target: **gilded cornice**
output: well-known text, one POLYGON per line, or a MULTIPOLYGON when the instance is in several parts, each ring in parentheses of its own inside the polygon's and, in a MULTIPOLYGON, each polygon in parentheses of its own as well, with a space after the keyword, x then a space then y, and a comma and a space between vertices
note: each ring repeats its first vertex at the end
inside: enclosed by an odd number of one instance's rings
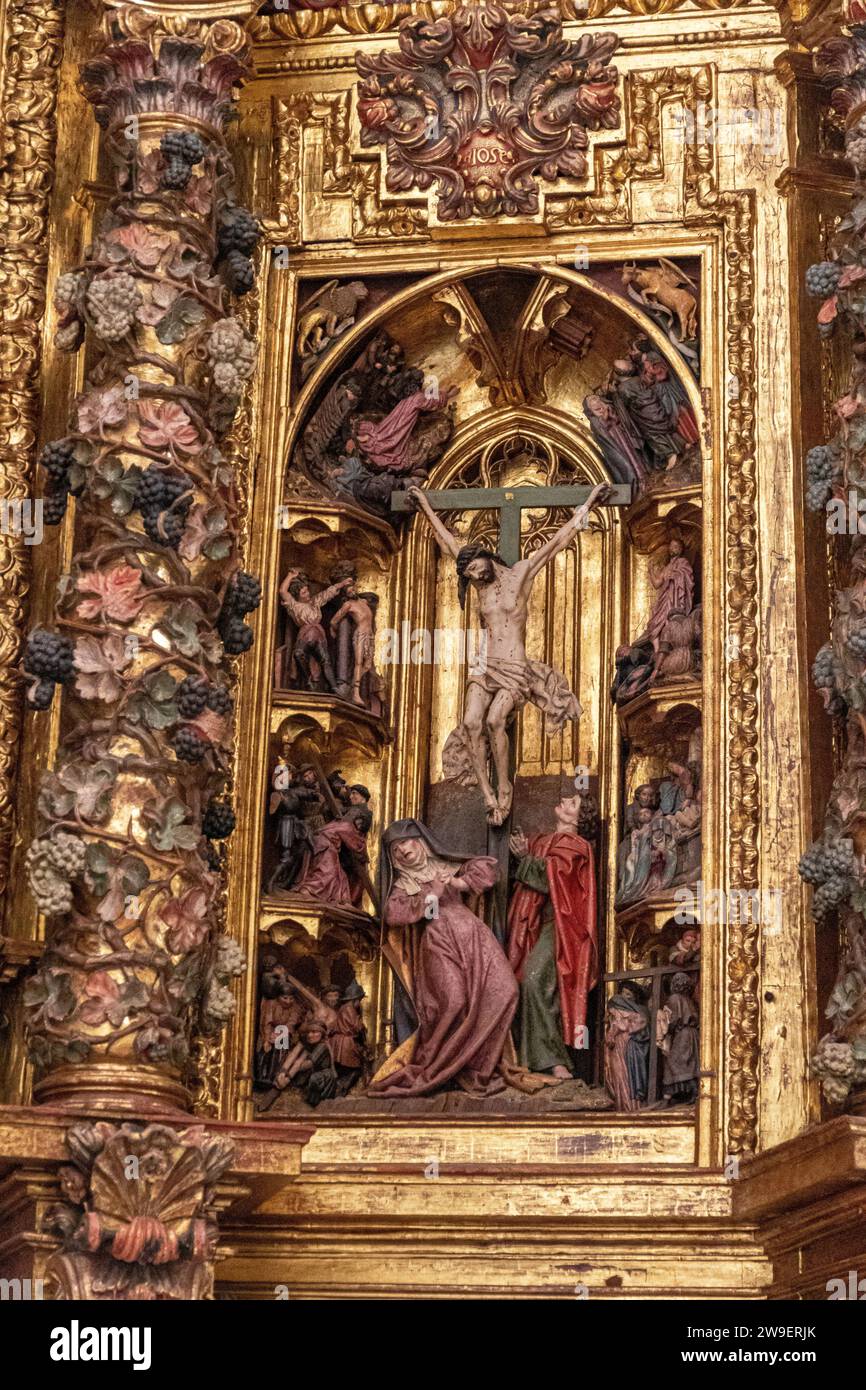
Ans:
MULTIPOLYGON (((257 41, 266 43, 286 39, 318 39, 332 32, 340 32, 361 38, 395 31, 402 20, 412 16, 423 16, 433 19, 449 15, 457 9, 460 0, 415 0, 415 3, 347 3, 318 10, 306 10, 258 15, 252 22, 252 31, 257 41)), ((589 0, 588 5, 581 0, 560 0, 557 7, 564 21, 594 21, 612 16, 629 16, 637 19, 690 14, 726 14, 733 10, 772 13, 776 6, 759 0, 589 0)), ((550 7, 549 0, 505 0, 503 8, 530 14, 550 7)))

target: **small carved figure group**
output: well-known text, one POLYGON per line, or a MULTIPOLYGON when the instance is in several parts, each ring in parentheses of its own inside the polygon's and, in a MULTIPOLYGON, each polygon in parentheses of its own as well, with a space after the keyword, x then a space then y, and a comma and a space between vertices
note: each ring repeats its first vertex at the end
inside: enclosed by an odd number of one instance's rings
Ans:
POLYGON ((322 1101, 346 1095, 360 1077, 368 1061, 366 1034, 360 1004, 366 993, 354 979, 344 988, 326 983, 317 995, 293 976, 286 967, 272 956, 264 958, 260 986, 259 1027, 255 1057, 255 1083, 266 1092, 257 1108, 262 1111, 270 1108, 281 1094, 289 1088, 299 1091, 307 1105, 314 1108, 322 1101))
POLYGON ((384 333, 377 335, 348 370, 338 377, 309 421, 300 446, 300 464, 336 497, 352 501, 379 515, 390 516, 390 497, 395 489, 422 483, 453 433, 454 421, 451 390, 441 395, 436 387, 426 384, 423 369, 406 365, 403 348, 384 333))
POLYGON ((635 980, 624 980, 608 1001, 605 1022, 605 1084, 619 1111, 633 1112, 645 1106, 693 1104, 697 1097, 699 1072, 699 1011, 694 977, 683 971, 662 977, 669 982, 666 995, 662 996, 654 1017, 647 990, 635 980), (650 1057, 653 1044, 657 1047, 661 1062, 661 1098, 650 1094, 650 1057))
POLYGON ((280 587, 281 600, 290 620, 289 640, 281 654, 279 678, 291 688, 333 693, 381 717, 385 715, 384 684, 375 667, 375 638, 378 595, 359 591, 354 568, 342 565, 333 571, 329 585, 321 586, 299 569, 289 569, 280 587))
POLYGON ((701 813, 700 766, 695 760, 684 764, 671 762, 669 774, 659 781, 653 780, 638 787, 625 815, 626 835, 619 845, 615 907, 619 909, 654 898, 666 896, 676 886, 695 884, 700 875, 701 849, 701 813))
POLYGON ((372 1080, 370 1094, 386 1097, 418 1097, 454 1086, 476 1097, 488 1097, 509 1087, 529 1094, 573 1080, 576 1051, 585 1046, 589 994, 598 980, 595 868, 592 846, 584 836, 595 819, 595 805, 566 795, 554 809, 550 831, 528 838, 517 830, 510 839, 516 866, 505 947, 466 901, 495 885, 499 871, 496 859, 443 848, 420 820, 393 823, 383 836, 383 951, 399 983, 403 1014, 396 1020, 398 1048, 372 1080))
POLYGON ((616 649, 616 673, 611 693, 615 703, 624 704, 657 684, 674 679, 699 678, 701 669, 702 607, 694 604, 695 588, 694 569, 685 555, 682 537, 675 535, 665 544, 663 557, 650 565, 649 580, 657 593, 646 629, 631 642, 616 649))
POLYGON ((270 815, 276 818, 276 841, 280 859, 268 883, 268 893, 291 891, 327 904, 360 909, 365 888, 368 859, 366 841, 372 822, 369 790, 361 784, 348 785, 338 771, 330 774, 323 790, 316 767, 308 763, 295 768, 280 759, 274 770, 270 803, 270 815))
POLYGON ((613 479, 618 482, 636 482, 643 490, 658 484, 675 485, 694 481, 699 460, 699 432, 696 418, 683 387, 663 356, 644 338, 635 343, 625 358, 616 360, 605 382, 584 399, 584 410, 591 430, 613 479))

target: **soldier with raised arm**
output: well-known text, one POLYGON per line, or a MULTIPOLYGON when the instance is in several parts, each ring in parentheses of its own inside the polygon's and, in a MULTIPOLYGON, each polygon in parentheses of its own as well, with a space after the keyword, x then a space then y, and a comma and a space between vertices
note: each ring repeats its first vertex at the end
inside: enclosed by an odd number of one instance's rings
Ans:
POLYGON ((462 723, 449 735, 443 750, 443 775, 481 788, 489 824, 501 826, 510 812, 512 796, 507 726, 517 711, 530 701, 548 715, 555 731, 580 716, 581 706, 562 674, 526 656, 525 642, 529 600, 533 582, 541 570, 570 543, 576 532, 585 528, 590 512, 608 497, 610 485, 600 484, 552 538, 532 555, 509 566, 498 555, 478 545, 463 545, 444 525, 419 487, 407 490, 431 527, 443 554, 455 559, 461 608, 470 583, 478 595, 480 622, 487 635, 485 661, 469 671, 462 723), (495 792, 488 771, 488 742, 496 777, 495 792))

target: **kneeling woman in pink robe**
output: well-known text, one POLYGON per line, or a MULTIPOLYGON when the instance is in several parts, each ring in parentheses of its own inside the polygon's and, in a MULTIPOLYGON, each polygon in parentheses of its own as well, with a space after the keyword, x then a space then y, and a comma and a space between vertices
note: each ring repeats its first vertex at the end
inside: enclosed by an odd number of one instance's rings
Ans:
POLYGON ((427 1095, 453 1083, 472 1095, 486 1096, 504 1088, 505 1082, 497 1073, 518 1001, 519 989, 504 952, 488 926, 463 903, 463 894, 483 892, 497 882, 498 864, 492 857, 465 858, 441 850, 422 823, 412 820, 394 823, 383 838, 384 882, 383 911, 387 937, 386 956, 391 960, 410 994, 419 1023, 411 1061, 370 1084, 371 1096, 406 1097, 427 1095))

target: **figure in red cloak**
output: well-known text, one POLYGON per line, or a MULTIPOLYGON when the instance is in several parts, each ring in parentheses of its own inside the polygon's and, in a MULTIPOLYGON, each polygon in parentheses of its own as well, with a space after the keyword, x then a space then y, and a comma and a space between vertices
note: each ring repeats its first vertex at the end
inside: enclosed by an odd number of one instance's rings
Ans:
POLYGON ((582 797, 564 798, 554 810, 556 830, 529 840, 518 830, 511 838, 511 850, 519 856, 516 887, 510 902, 508 924, 508 959, 520 984, 519 1027, 519 1061, 524 1067, 565 1080, 575 1075, 569 1049, 586 1048, 587 999, 598 978, 598 955, 594 856, 591 845, 578 832, 582 797))
POLYGON ((372 814, 366 806, 354 806, 349 809, 343 818, 332 821, 321 828, 314 837, 312 852, 307 852, 302 871, 292 891, 327 903, 359 908, 363 899, 363 884, 357 870, 368 862, 366 839, 372 820, 372 814))
POLYGON ((454 388, 441 395, 436 391, 421 389, 399 401, 381 421, 362 419, 356 428, 356 436, 366 461, 376 468, 397 473, 411 473, 415 460, 411 448, 412 435, 420 414, 439 411, 447 406, 454 393, 454 388))
POLYGON ((394 823, 383 836, 383 951, 412 1001, 419 1028, 380 1068, 368 1089, 371 1096, 420 1097, 453 1085, 475 1097, 486 1097, 506 1088, 502 1066, 518 996, 517 986, 503 951, 489 927, 463 902, 465 895, 482 893, 495 883, 498 871, 495 858, 452 853, 441 848, 421 821, 407 820, 394 823))

